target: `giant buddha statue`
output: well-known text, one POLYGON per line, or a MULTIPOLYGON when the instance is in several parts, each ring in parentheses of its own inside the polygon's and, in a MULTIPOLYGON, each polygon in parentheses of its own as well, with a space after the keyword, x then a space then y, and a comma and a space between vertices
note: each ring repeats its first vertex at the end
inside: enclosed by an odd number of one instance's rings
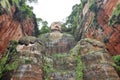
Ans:
POLYGON ((42 34, 40 37, 45 43, 47 51, 47 53, 53 54, 54 53, 67 53, 70 49, 74 47, 75 43, 76 43, 74 37, 72 35, 62 32, 62 26, 60 22, 53 22, 50 27, 51 31, 50 33, 42 34))

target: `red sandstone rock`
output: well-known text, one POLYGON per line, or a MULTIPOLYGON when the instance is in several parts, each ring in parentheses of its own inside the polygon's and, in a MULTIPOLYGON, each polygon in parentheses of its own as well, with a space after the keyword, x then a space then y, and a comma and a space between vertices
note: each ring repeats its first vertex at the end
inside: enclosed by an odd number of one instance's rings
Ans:
MULTIPOLYGON (((108 26, 108 24, 109 20, 112 15, 113 10, 116 8, 117 4, 119 4, 120 2, 119 0, 107 0, 105 3, 105 0, 99 2, 98 0, 94 0, 98 3, 96 4, 102 3, 100 7, 99 7, 97 11, 90 11, 85 14, 82 14, 86 16, 82 17, 84 19, 87 15, 86 21, 85 19, 84 23, 79 30, 78 36, 79 35, 83 35, 84 37, 96 39, 100 41, 105 42, 107 48, 111 55, 116 55, 120 54, 120 24, 115 24, 114 27, 110 26, 108 26), (90 26, 91 22, 91 19, 93 18, 93 16, 96 21, 94 21, 92 26, 90 26), (100 27, 102 28, 99 28, 100 27)), ((88 9, 90 7, 88 6, 87 6, 88 9)), ((86 5, 85 6, 84 8, 86 8, 86 5)), ((86 9, 82 9, 84 10, 86 9)))
POLYGON ((11 9, 11 14, 7 15, 8 14, 4 14, 0 15, 0 53, 3 53, 4 52, 6 47, 10 40, 19 40, 23 35, 24 37, 23 32, 27 34, 28 35, 32 35, 34 28, 34 22, 32 18, 30 18, 23 20, 23 23, 17 22, 19 21, 16 21, 13 17, 13 15, 16 10, 15 11, 15 6, 12 6, 11 9), (24 28, 23 26, 24 31, 22 31, 21 26, 21 24, 23 24, 24 28))
POLYGON ((111 54, 111 55, 115 55, 120 54, 120 34, 119 30, 120 26, 119 28, 120 25, 119 23, 118 27, 117 25, 118 29, 114 30, 116 29, 107 25, 110 17, 112 14, 112 12, 119 2, 119 0, 111 0, 107 2, 104 8, 104 9, 103 13, 101 10, 100 12, 97 19, 98 19, 98 22, 102 27, 103 25, 104 31, 106 34, 107 35, 109 35, 111 33, 113 34, 111 35, 108 43, 106 43, 106 45, 108 49, 111 54), (104 20, 103 19, 107 20, 106 21, 106 22, 104 25, 103 22, 104 20), (100 15, 102 15, 103 14, 102 18, 100 15))

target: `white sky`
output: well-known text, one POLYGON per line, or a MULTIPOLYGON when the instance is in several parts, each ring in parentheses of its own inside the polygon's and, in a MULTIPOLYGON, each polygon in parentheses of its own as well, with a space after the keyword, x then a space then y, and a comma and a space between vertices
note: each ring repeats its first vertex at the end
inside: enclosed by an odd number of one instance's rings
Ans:
POLYGON ((38 0, 38 3, 33 3, 30 5, 34 6, 33 12, 36 14, 37 18, 42 18, 42 19, 47 21, 48 22, 48 26, 50 26, 51 23, 55 21, 62 21, 62 22, 67 18, 65 17, 69 16, 72 10, 72 6, 76 4, 79 4, 80 2, 80 0, 38 0))

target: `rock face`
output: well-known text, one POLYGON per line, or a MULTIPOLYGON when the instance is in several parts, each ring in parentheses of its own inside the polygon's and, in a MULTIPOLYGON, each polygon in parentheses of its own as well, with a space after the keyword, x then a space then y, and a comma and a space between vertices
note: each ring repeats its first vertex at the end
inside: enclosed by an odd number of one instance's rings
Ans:
POLYGON ((50 80, 75 80, 76 76, 75 70, 76 68, 76 60, 75 56, 73 60, 72 54, 64 54, 66 53, 62 54, 58 53, 59 54, 53 54, 48 56, 48 55, 44 57, 44 64, 43 69, 44 67, 44 71, 45 75, 44 73, 44 78, 47 80, 47 79, 50 80))
MULTIPOLYGON (((18 17, 16 16, 15 15, 17 11, 17 6, 14 5, 9 2, 10 1, 12 0, 5 0, 8 1, 10 6, 10 10, 9 10, 5 8, 5 9, 1 6, 0 5, 0 10, 5 10, 4 13, 0 13, 0 53, 3 53, 4 52, 7 45, 10 40, 19 40, 22 36, 27 35, 33 35, 35 33, 35 29, 34 29, 36 26, 35 22, 33 17, 25 19, 22 19, 22 22, 21 22, 15 19, 18 17)), ((1 0, 0 2, 2 2, 1 0)), ((7 4, 6 2, 5 4, 7 4)))
POLYGON ((44 42, 45 40, 46 50, 48 54, 62 53, 66 53, 69 52, 70 49, 74 47, 76 43, 73 37, 74 36, 72 36, 68 34, 61 33, 57 31, 54 32, 41 35, 41 38, 44 42))
POLYGON ((38 39, 34 37, 22 37, 24 38, 20 39, 19 44, 17 47, 17 51, 19 52, 19 65, 17 69, 15 70, 11 79, 12 80, 43 80, 43 72, 42 68, 43 66, 43 60, 42 53, 43 55, 44 46, 42 42, 38 39))
POLYGON ((102 43, 96 40, 92 39, 91 39, 85 38, 87 39, 82 39, 80 42, 80 53, 82 62, 85 67, 84 66, 83 73, 83 80, 120 80, 120 79, 113 66, 112 67, 113 62, 111 58, 111 57, 106 50, 105 45, 102 43))
POLYGON ((45 42, 46 49, 45 52, 46 50, 46 55, 44 55, 44 59, 43 62, 44 60, 43 69, 45 74, 44 75, 44 80, 75 80, 75 74, 76 62, 76 58, 73 58, 73 60, 70 53, 69 55, 69 51, 75 46, 76 42, 73 36, 69 34, 62 33, 61 26, 62 25, 58 22, 54 22, 54 24, 53 22, 51 26, 50 29, 51 27, 51 32, 49 33, 44 34, 40 36, 40 39, 45 42))
MULTIPOLYGON (((34 37, 26 36, 28 37, 24 37, 19 40, 19 45, 17 46, 17 50, 19 53, 19 62, 20 60, 18 68, 15 70, 12 76, 11 80, 48 80, 46 79, 50 80, 54 80, 52 79, 59 80, 75 80, 75 76, 76 62, 76 57, 74 57, 72 53, 67 53, 61 54, 63 53, 48 54, 48 52, 46 56, 45 52, 46 54, 47 50, 44 46, 44 45, 41 41, 40 39, 34 37)), ((69 52, 68 50, 67 52, 69 52)))
MULTIPOLYGON (((77 38, 79 40, 83 38, 91 38, 96 39, 105 43, 106 46, 111 55, 115 55, 120 54, 120 23, 118 22, 116 22, 112 19, 114 19, 113 16, 115 12, 115 11, 120 3, 120 1, 118 0, 85 0, 83 4, 83 8, 80 14, 79 22, 78 22, 79 24, 76 30, 77 38), (114 24, 113 25, 109 25, 110 22, 112 24, 111 20, 113 20, 114 24)), ((119 15, 116 15, 114 16, 117 21, 117 18, 119 22, 119 15)), ((120 14, 119 12, 118 10, 118 14, 120 14)))
POLYGON ((120 79, 116 71, 113 66, 114 62, 113 62, 111 57, 106 49, 105 45, 101 42, 94 39, 86 38, 78 42, 76 46, 66 54, 56 54, 48 55, 44 56, 44 67, 43 65, 44 73, 45 73, 44 78, 50 80, 120 80, 120 79), (80 57, 82 58, 78 58, 79 57, 80 57), (77 60, 79 59, 79 61, 77 60))

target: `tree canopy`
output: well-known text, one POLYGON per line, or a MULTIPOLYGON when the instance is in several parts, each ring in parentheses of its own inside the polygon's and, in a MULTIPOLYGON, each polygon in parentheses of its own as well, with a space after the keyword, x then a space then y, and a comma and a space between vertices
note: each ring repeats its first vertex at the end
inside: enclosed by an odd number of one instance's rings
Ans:
POLYGON ((62 31, 66 31, 66 32, 71 34, 74 35, 76 33, 74 33, 77 26, 77 24, 79 17, 80 12, 82 8, 82 5, 80 4, 75 4, 72 8, 72 12, 71 13, 67 18, 66 22, 63 24, 64 28, 62 29, 66 29, 62 31))

